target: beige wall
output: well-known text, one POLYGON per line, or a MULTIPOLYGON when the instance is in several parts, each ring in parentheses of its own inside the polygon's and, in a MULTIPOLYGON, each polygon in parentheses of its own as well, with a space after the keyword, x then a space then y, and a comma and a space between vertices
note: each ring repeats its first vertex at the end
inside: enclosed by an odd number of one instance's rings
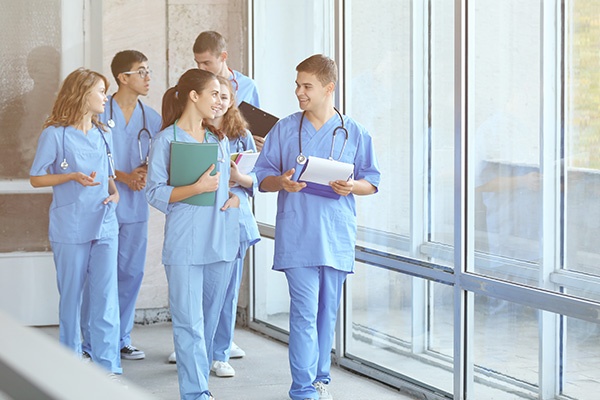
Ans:
MULTIPOLYGON (((121 0, 104 0, 102 12, 102 66, 104 74, 111 77, 111 93, 117 88, 110 72, 110 63, 115 53, 125 49, 133 49, 141 51, 148 57, 150 66, 153 71, 150 93, 144 101, 160 113, 162 95, 168 86, 175 85, 179 76, 188 69, 196 67, 193 61, 192 47, 195 39, 200 32, 206 30, 217 30, 228 39, 229 66, 246 73, 247 45, 247 24, 241 22, 246 21, 247 9, 246 0, 156 0, 131 1, 121 0)), ((164 221, 164 215, 151 208, 149 231, 148 257, 145 276, 136 308, 146 310, 135 316, 138 322, 160 318, 160 311, 168 308, 168 296, 166 278, 161 261, 164 221), (154 314, 148 310, 157 310, 154 314)))

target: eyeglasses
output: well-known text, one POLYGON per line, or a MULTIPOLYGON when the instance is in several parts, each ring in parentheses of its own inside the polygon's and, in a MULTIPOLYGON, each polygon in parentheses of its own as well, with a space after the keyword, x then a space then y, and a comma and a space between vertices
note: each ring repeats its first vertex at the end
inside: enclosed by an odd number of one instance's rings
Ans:
POLYGON ((128 75, 139 74, 142 79, 144 79, 148 76, 151 76, 152 72, 150 69, 141 68, 136 71, 131 71, 123 72, 123 74, 128 75))

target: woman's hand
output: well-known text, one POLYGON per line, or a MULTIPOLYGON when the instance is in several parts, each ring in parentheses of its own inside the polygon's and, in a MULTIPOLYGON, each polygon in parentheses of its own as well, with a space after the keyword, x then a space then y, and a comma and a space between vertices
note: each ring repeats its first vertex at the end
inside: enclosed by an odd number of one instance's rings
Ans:
POLYGON ((100 182, 95 182, 96 173, 94 170, 89 176, 81 172, 74 172, 72 175, 72 180, 76 181, 77 182, 83 186, 95 186, 100 185, 100 182))
POLYGON ((220 211, 224 211, 230 208, 239 208, 240 204, 240 200, 239 197, 231 192, 229 192, 229 199, 226 201, 220 211))
POLYGON ((241 173, 237 165, 234 161, 230 161, 230 168, 231 166, 230 175, 229 187, 232 187, 238 184, 243 187, 248 188, 252 186, 253 182, 251 176, 241 173))
POLYGON ((200 177, 193 185, 197 192, 196 194, 198 194, 217 191, 219 186, 219 182, 220 172, 218 172, 214 175, 210 175, 213 170, 214 170, 216 165, 212 164, 200 177))

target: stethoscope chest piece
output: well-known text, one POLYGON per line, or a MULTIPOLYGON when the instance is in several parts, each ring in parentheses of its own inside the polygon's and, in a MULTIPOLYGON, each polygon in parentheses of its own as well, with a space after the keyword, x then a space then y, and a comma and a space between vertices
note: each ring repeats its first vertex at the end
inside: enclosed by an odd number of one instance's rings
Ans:
POLYGON ((64 158, 60 165, 61 169, 65 170, 67 169, 69 165, 65 157, 65 160, 64 158))
MULTIPOLYGON (((108 119, 107 124, 110 128, 114 128, 115 127, 115 123, 113 119, 111 118, 112 119, 108 119)), ((112 113, 112 108, 111 111, 112 113)))
POLYGON ((299 154, 296 159, 296 160, 298 164, 303 165, 306 163, 307 159, 303 154, 299 154))

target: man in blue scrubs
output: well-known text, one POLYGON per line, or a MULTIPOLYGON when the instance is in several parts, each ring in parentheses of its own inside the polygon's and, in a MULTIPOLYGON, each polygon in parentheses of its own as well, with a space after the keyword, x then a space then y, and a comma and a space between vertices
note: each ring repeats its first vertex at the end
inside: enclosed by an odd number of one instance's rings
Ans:
POLYGON ((338 114, 332 102, 337 80, 337 67, 334 61, 324 55, 314 55, 297 65, 296 94, 301 111, 280 120, 270 132, 254 169, 261 192, 279 192, 276 219, 274 269, 285 272, 290 294, 290 322, 289 353, 292 383, 289 393, 292 400, 317 399, 324 400, 333 398, 326 387, 330 381, 331 352, 337 313, 343 284, 348 274, 353 272, 355 259, 356 223, 355 195, 375 194, 380 181, 380 174, 373 147, 372 138, 365 128, 349 117, 338 114), (352 179, 329 182, 331 189, 339 198, 324 197, 304 191, 306 183, 297 181, 306 157, 330 158, 333 149, 333 159, 354 165, 352 179))
MULTIPOLYGON (((215 74, 229 79, 236 93, 236 104, 238 105, 244 101, 256 107, 260 107, 259 95, 257 87, 255 83, 252 79, 238 71, 228 67, 227 62, 228 54, 226 48, 226 41, 222 35, 214 31, 204 31, 197 37, 193 46, 194 58, 199 69, 206 70, 215 74)), ((259 136, 253 135, 258 151, 261 151, 264 142, 264 138, 259 136)))
MULTIPOLYGON (((116 211, 119 225, 118 287, 120 316, 120 339, 121 359, 137 360, 145 358, 145 353, 132 345, 131 336, 135 314, 135 307, 144 274, 148 234, 149 207, 145 195, 148 153, 154 136, 160 131, 162 120, 160 115, 153 109, 141 102, 138 96, 146 96, 149 90, 151 75, 147 57, 141 52, 134 50, 125 50, 116 54, 111 63, 111 70, 118 85, 118 91, 109 97, 104 113, 100 115, 100 120, 112 129, 116 174, 116 182, 120 195, 120 201, 116 211)), ((88 354, 91 350, 85 327, 83 333, 84 341, 83 348, 88 354)), ((84 298, 84 316, 87 309, 86 302, 84 298)))

